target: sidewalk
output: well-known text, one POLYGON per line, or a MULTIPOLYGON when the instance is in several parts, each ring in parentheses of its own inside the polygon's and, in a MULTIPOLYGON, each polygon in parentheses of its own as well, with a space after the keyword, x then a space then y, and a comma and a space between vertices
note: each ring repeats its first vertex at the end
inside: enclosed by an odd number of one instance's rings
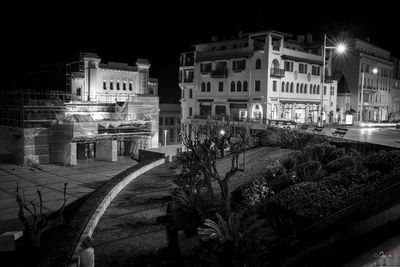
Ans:
POLYGON ((18 206, 15 199, 15 190, 17 181, 23 189, 26 200, 35 200, 38 204, 38 199, 37 190, 41 190, 43 196, 44 210, 47 214, 57 210, 61 207, 63 200, 63 193, 64 183, 68 183, 67 188, 67 204, 68 204, 93 191, 105 182, 115 175, 129 167, 138 163, 127 157, 120 157, 117 162, 112 162, 91 160, 78 162, 78 165, 69 167, 57 165, 41 165, 41 170, 19 165, 0 163, 0 233, 12 230, 19 230, 23 229, 17 216, 18 210, 18 206))

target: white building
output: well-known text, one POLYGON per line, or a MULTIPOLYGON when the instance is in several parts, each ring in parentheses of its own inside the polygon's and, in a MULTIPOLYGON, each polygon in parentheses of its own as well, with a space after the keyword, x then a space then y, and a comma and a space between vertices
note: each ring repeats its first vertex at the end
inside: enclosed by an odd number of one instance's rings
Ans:
MULTIPOLYGON (((228 116, 232 119, 247 118, 254 120, 277 119, 292 120, 302 123, 317 122, 321 109, 321 95, 322 91, 321 72, 322 62, 321 45, 313 43, 311 35, 299 36, 295 39, 291 35, 275 31, 266 31, 242 35, 240 32, 238 39, 217 41, 214 37, 212 42, 195 45, 195 52, 181 53, 180 78, 179 85, 182 91, 182 124, 194 116, 217 117, 228 116)), ((330 59, 325 68, 326 76, 323 94, 323 118, 327 123, 336 121, 337 82, 331 78, 330 59)))
POLYGON ((345 40, 347 47, 347 52, 345 56, 341 58, 333 58, 332 64, 332 68, 335 73, 343 73, 351 92, 351 109, 355 110, 356 114, 356 121, 378 121, 387 120, 390 113, 388 111, 390 104, 390 91, 393 81, 393 62, 391 61, 390 52, 384 49, 370 43, 369 40, 364 40, 353 38, 344 35, 339 38, 345 40))
POLYGON ((74 99, 85 101, 107 102, 126 101, 130 95, 157 95, 157 91, 150 90, 149 83, 152 84, 149 78, 149 69, 151 65, 146 59, 138 59, 135 66, 131 66, 126 63, 120 63, 114 62, 102 63, 97 54, 91 53, 82 53, 79 61, 69 64, 71 67, 69 73, 71 89, 71 94, 77 97, 74 99))

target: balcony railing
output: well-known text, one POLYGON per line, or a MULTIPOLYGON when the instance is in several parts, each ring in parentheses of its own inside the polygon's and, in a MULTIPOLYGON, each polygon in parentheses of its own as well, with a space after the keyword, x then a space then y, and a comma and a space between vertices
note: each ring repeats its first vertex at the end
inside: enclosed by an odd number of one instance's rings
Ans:
POLYGON ((209 74, 213 71, 210 69, 211 70, 206 69, 208 70, 203 70, 199 72, 202 74, 209 74))
POLYGON ((184 78, 183 81, 183 83, 193 83, 194 78, 192 77, 187 77, 189 78, 184 78))
POLYGON ((332 76, 325 76, 325 83, 333 83, 334 80, 332 76))
POLYGON ((226 78, 228 76, 228 72, 227 69, 216 69, 211 72, 211 77, 214 78, 226 78))
POLYGON ((271 72, 270 76, 275 77, 282 78, 280 77, 285 77, 285 71, 284 69, 272 68, 271 67, 271 72))

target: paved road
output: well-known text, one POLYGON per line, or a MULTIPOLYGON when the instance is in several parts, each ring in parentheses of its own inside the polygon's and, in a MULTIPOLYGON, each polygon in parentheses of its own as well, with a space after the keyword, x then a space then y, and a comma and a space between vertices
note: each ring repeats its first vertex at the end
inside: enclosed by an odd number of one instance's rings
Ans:
MULTIPOLYGON (((388 128, 372 128, 350 127, 341 127, 343 128, 347 128, 348 130, 346 134, 343 138, 353 140, 372 143, 400 148, 400 129, 388 128)), ((335 131, 336 127, 325 127, 323 134, 331 136, 334 131, 335 131)), ((309 128, 307 131, 311 132, 312 128, 309 128)))
POLYGON ((17 182, 22 186, 27 200, 38 200, 36 190, 40 189, 43 195, 44 211, 50 213, 59 209, 63 201, 63 191, 64 183, 68 183, 67 190, 67 204, 72 202, 85 195, 93 191, 106 181, 127 168, 137 164, 137 162, 129 158, 119 158, 118 162, 97 161, 93 160, 79 162, 79 165, 69 167, 57 165, 41 165, 41 170, 19 165, 0 163, 0 234, 7 231, 24 229, 17 218, 18 207, 15 198, 15 189, 17 182))

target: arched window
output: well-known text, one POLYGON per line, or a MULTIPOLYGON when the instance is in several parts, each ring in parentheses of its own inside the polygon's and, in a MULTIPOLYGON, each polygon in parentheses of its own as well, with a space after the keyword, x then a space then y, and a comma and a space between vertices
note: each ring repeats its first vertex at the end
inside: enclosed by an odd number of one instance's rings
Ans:
POLYGON ((240 81, 238 81, 237 84, 237 92, 241 92, 242 90, 242 86, 240 81))
POLYGON ((286 85, 286 92, 289 92, 289 82, 287 82, 286 85))
POLYGON ((204 92, 205 92, 205 84, 203 81, 201 88, 202 86, 201 91, 204 92))
POLYGON ((257 69, 261 69, 261 59, 257 59, 256 61, 256 65, 255 68, 257 69))
POLYGON ((285 82, 282 82, 281 92, 284 92, 285 84, 285 82))
POLYGON ((192 96, 192 89, 190 89, 189 93, 189 97, 191 100, 192 96))
POLYGON ((301 84, 300 87, 300 93, 303 93, 303 84, 301 84))
POLYGON ((262 119, 263 115, 263 109, 261 105, 259 104, 255 104, 252 108, 252 119, 258 119, 256 120, 262 119))
POLYGON ((276 69, 280 69, 279 68, 280 65, 278 60, 276 59, 275 58, 272 62, 272 66, 271 67, 276 69))
POLYGON ((290 86, 290 93, 293 93, 294 89, 294 83, 292 82, 290 86))
POLYGON ((243 91, 246 92, 248 91, 248 85, 247 81, 244 81, 243 84, 243 91))
POLYGON ((317 89, 317 94, 320 94, 320 86, 318 84, 317 89))
POLYGON ((208 82, 207 85, 207 92, 210 92, 211 88, 210 82, 208 82))
POLYGON ((297 83, 296 88, 296 93, 299 93, 299 83, 297 83))
POLYGON ((304 87, 304 94, 307 94, 307 84, 305 84, 304 87))
POLYGON ((235 92, 235 83, 236 82, 232 81, 230 86, 230 90, 231 92, 235 92))

